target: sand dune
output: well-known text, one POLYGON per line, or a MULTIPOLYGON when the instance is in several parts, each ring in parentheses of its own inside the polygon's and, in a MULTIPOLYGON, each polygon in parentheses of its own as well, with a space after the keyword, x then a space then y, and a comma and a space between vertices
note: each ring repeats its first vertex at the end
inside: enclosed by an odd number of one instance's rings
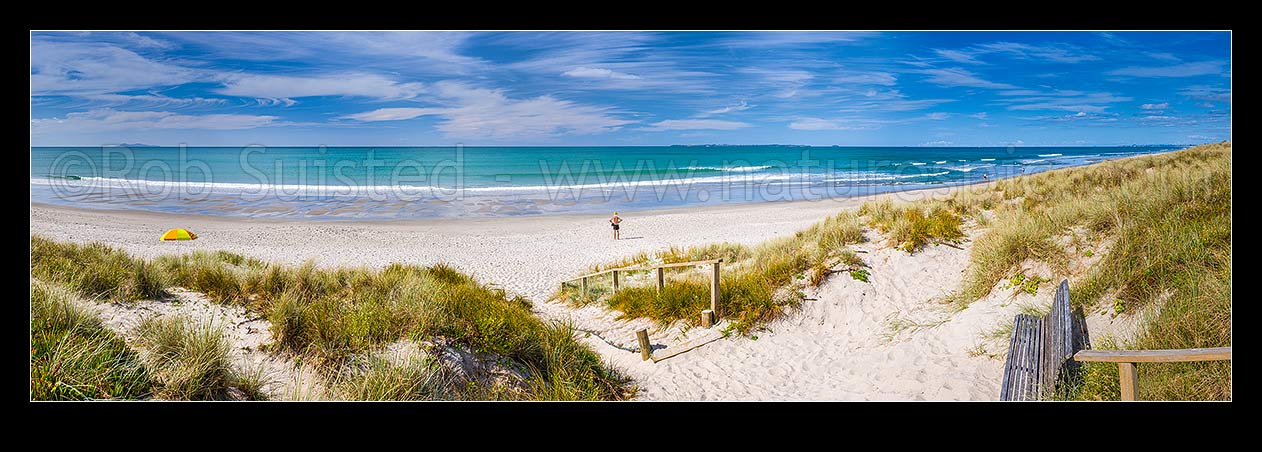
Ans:
MULTIPOLYGON (((576 309, 544 301, 562 280, 583 272, 589 266, 640 251, 724 241, 751 244, 794 232, 842 209, 858 207, 866 198, 810 202, 770 203, 627 213, 621 241, 613 241, 604 217, 559 215, 511 218, 372 222, 272 220, 80 209, 32 204, 30 232, 62 240, 102 242, 141 256, 223 249, 275 262, 298 263, 312 258, 319 266, 383 266, 393 262, 424 264, 446 262, 481 279, 532 299, 543 317, 568 321, 597 334, 584 339, 600 353, 637 379, 643 399, 710 400, 995 399, 1003 364, 998 359, 974 355, 981 333, 1015 314, 1018 304, 1003 297, 986 298, 955 314, 933 299, 958 286, 969 251, 938 245, 912 256, 871 243, 860 245, 873 269, 870 285, 839 273, 821 287, 799 314, 773 324, 755 340, 740 337, 721 340, 656 364, 640 361, 640 356, 607 344, 634 344, 634 329, 654 326, 646 320, 619 321, 616 313, 597 307, 576 309), (184 226, 202 237, 193 242, 158 242, 162 230, 184 226), (922 324, 893 333, 896 325, 922 324)), ((945 194, 948 189, 884 195, 907 199, 945 194)))

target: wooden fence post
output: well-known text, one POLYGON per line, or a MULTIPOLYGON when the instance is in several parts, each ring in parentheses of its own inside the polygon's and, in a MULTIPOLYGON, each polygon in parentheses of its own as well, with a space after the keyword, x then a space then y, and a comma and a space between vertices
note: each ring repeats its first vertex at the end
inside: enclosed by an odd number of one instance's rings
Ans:
POLYGON ((647 328, 643 328, 636 331, 636 334, 639 342, 642 360, 649 360, 652 352, 651 345, 649 341, 647 328))
POLYGON ((664 286, 664 268, 658 267, 656 270, 656 290, 660 293, 664 286))
POLYGON ((713 310, 703 310, 701 316, 701 323, 703 328, 709 328, 713 326, 714 322, 714 314, 713 310))
POLYGON ((582 277, 581 282, 582 293, 584 296, 587 294, 588 286, 588 281, 587 277, 582 277))
POLYGON ((720 261, 717 261, 712 264, 711 287, 711 303, 710 310, 714 312, 716 316, 721 315, 721 311, 719 311, 718 306, 720 291, 720 261))
POLYGON ((612 290, 616 293, 619 288, 619 274, 617 270, 613 270, 612 273, 612 290))
POLYGON ((1138 401, 1138 378, 1136 364, 1128 362, 1118 362, 1121 392, 1121 400, 1126 401, 1138 401))

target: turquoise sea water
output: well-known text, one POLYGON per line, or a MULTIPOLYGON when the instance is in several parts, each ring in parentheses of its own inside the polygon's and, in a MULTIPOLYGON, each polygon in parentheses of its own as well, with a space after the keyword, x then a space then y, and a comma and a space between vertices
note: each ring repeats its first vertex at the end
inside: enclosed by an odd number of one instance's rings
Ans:
POLYGON ((89 207, 238 216, 337 219, 385 219, 581 213, 727 203, 839 198, 886 192, 972 183, 1129 156, 1175 150, 1170 146, 1120 147, 1024 147, 990 148, 743 146, 704 146, 632 147, 31 147, 31 201, 89 207))

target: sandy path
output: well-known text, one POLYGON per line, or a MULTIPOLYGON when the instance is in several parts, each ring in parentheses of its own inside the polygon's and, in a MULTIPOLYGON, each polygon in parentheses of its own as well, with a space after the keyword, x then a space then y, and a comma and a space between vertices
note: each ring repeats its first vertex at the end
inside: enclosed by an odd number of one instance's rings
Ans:
MULTIPOLYGON (((578 310, 543 301, 563 279, 579 274, 591 265, 638 252, 724 241, 752 244, 794 232, 844 208, 858 207, 865 199, 707 207, 624 214, 623 241, 613 241, 604 217, 558 215, 510 218, 371 222, 334 222, 254 219, 78 209, 43 205, 32 205, 30 232, 62 240, 102 242, 141 256, 223 249, 275 262, 298 263, 311 258, 323 266, 446 263, 534 300, 537 310, 547 318, 570 320, 578 327, 596 331, 613 343, 634 344, 634 329, 652 324, 646 321, 615 321, 616 314, 593 306, 578 310), (202 238, 191 242, 160 242, 156 238, 169 227, 188 227, 202 238)), ((743 338, 723 340, 656 364, 640 363, 639 357, 591 337, 584 340, 637 379, 645 399, 994 399, 1002 364, 991 358, 967 356, 983 330, 1012 315, 984 301, 953 315, 950 323, 886 339, 890 314, 926 321, 943 317, 928 300, 957 286, 968 251, 939 246, 913 256, 866 244, 872 252, 866 258, 874 267, 870 286, 840 274, 829 280, 801 315, 773 326, 756 341, 743 338)), ((905 200, 943 195, 951 188, 881 195, 905 200)))
POLYGON ((855 247, 870 252, 862 256, 872 266, 868 284, 838 272, 808 298, 800 312, 768 326, 769 331, 756 333, 757 340, 743 337, 720 341, 657 364, 642 363, 636 356, 614 355, 615 362, 643 383, 642 399, 705 400, 996 400, 1003 365, 1002 360, 968 353, 983 341, 982 334, 1015 315, 1022 304, 1050 304, 1051 294, 1010 298, 1006 292, 975 302, 957 313, 938 300, 960 284, 968 257, 968 244, 962 250, 946 246, 934 246, 912 255, 870 242, 855 247))

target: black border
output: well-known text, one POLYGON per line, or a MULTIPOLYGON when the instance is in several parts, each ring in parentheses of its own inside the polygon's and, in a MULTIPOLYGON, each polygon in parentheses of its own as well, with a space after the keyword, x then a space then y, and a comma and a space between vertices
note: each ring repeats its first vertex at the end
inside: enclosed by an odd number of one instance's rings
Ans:
POLYGON ((30 29, 355 29, 530 30, 739 30, 743 29, 868 30, 1167 30, 1230 30, 1239 15, 1228 13, 1221 7, 1169 7, 1091 2, 996 3, 991 5, 972 2, 794 2, 700 4, 681 2, 594 2, 570 4, 546 2, 445 2, 329 4, 325 6, 299 3, 227 2, 176 3, 168 2, 89 3, 71 6, 52 1, 25 5, 35 10, 25 15, 30 29))

